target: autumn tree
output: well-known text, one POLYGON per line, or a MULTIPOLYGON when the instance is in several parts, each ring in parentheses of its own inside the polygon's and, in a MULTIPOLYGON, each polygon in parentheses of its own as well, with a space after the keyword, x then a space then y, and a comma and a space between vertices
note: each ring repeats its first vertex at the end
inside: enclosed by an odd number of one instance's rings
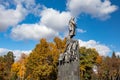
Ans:
POLYGON ((36 45, 36 46, 30 54, 28 58, 27 57, 26 68, 26 78, 29 79, 44 80, 56 80, 57 76, 57 67, 59 54, 63 52, 65 48, 66 39, 62 40, 60 38, 56 37, 54 38, 54 42, 47 42, 46 39, 41 39, 39 44, 36 45))
POLYGON ((96 65, 97 62, 96 61, 98 56, 98 52, 94 49, 92 49, 88 48, 88 49, 84 47, 82 47, 79 49, 80 55, 80 75, 82 80, 91 80, 92 75, 91 75, 93 72, 93 66, 96 65))
POLYGON ((1 55, 0 58, 0 80, 4 80, 4 76, 5 64, 4 59, 1 55))
POLYGON ((27 60, 26 65, 26 70, 27 68, 26 73, 26 77, 31 79, 40 80, 48 80, 49 79, 51 74, 52 74, 54 67, 50 64, 52 64, 52 59, 51 62, 47 62, 47 59, 50 58, 51 55, 49 55, 50 53, 50 48, 48 42, 47 43, 46 39, 41 39, 39 44, 37 44, 35 48, 30 54, 27 60))
POLYGON ((51 50, 53 55, 53 59, 55 60, 53 60, 55 65, 56 65, 57 68, 57 66, 59 55, 59 54, 64 52, 66 45, 66 38, 63 39, 63 40, 58 37, 55 37, 54 39, 54 43, 51 43, 54 45, 50 47, 54 48, 51 50))
POLYGON ((102 57, 102 62, 98 67, 98 72, 97 76, 98 74, 98 79, 100 80, 119 80, 120 79, 120 64, 119 66, 120 62, 120 59, 117 57, 116 56, 115 52, 113 52, 111 57, 107 56, 108 57, 102 57), (118 79, 118 78, 119 78, 119 79, 118 79))
POLYGON ((6 80, 10 79, 11 71, 11 67, 14 62, 14 56, 13 52, 9 51, 6 55, 0 57, 0 79, 2 80, 6 80))
POLYGON ((23 53, 22 52, 20 59, 12 64, 11 73, 11 80, 22 79, 23 80, 25 75, 25 71, 26 71, 25 65, 27 57, 27 55, 23 53))

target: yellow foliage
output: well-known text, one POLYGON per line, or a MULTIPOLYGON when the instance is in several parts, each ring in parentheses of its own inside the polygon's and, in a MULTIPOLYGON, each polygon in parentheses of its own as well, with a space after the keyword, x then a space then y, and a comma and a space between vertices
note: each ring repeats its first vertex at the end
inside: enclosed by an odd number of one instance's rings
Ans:
POLYGON ((27 56, 24 54, 22 54, 20 60, 14 63, 13 64, 11 70, 11 71, 13 74, 17 74, 18 77, 23 78, 24 78, 25 72, 26 71, 25 64, 27 56))
POLYGON ((53 80, 53 79, 55 80, 56 78, 56 76, 55 76, 57 73, 57 66, 59 54, 63 52, 65 47, 66 39, 62 40, 60 38, 56 37, 54 40, 54 44, 53 42, 48 42, 44 39, 41 39, 39 44, 36 45, 35 49, 32 50, 34 51, 32 51, 27 59, 25 66, 26 66, 26 74, 27 76, 25 77, 30 77, 30 79, 47 80, 53 80), (55 75, 52 75, 53 74, 55 75))
POLYGON ((21 64, 17 62, 13 63, 12 66, 11 71, 14 73, 18 73, 20 69, 21 64))

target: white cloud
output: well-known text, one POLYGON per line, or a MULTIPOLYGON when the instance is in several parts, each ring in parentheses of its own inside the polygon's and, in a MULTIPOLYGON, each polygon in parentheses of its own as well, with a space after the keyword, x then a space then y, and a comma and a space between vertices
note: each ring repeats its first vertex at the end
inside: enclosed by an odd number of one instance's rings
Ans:
POLYGON ((0 48, 0 56, 2 56, 6 54, 9 50, 8 49, 0 48))
POLYGON ((51 8, 44 8, 46 9, 42 10, 40 16, 41 14, 41 18, 40 23, 46 25, 46 26, 51 28, 59 32, 62 31, 64 32, 67 28, 69 20, 71 17, 70 13, 68 12, 62 11, 64 12, 60 12, 51 8))
POLYGON ((24 53, 28 55, 31 51, 31 50, 26 51, 28 50, 24 51, 26 50, 11 50, 3 48, 0 48, 0 56, 6 55, 9 51, 12 51, 14 53, 15 59, 16 60, 18 60, 20 57, 22 53, 24 53))
POLYGON ((0 0, 0 4, 5 5, 3 6, 9 7, 11 2, 8 0, 7 1, 5 0, 6 1, 0 0))
POLYGON ((36 4, 35 0, 14 0, 14 1, 16 5, 21 4, 23 4, 21 5, 25 7, 24 8, 28 11, 26 12, 31 13, 38 16, 40 12, 41 9, 39 9, 43 7, 39 4, 36 4))
POLYGON ((80 29, 77 29, 77 32, 81 33, 85 33, 87 31, 82 29, 78 28, 80 29))
POLYGON ((13 28, 11 32, 11 37, 16 40, 30 40, 30 39, 34 40, 38 40, 42 38, 48 38, 46 39, 52 38, 59 35, 61 33, 63 33, 67 30, 68 22, 71 17, 70 13, 68 12, 61 12, 61 13, 58 11, 51 8, 45 8, 45 9, 41 11, 40 15, 41 17, 41 21, 40 19, 39 23, 33 24, 26 24, 18 25, 18 26, 13 28))
POLYGON ((79 40, 79 43, 80 47, 93 48, 95 48, 101 56, 107 56, 111 50, 110 49, 108 46, 101 44, 98 42, 97 42, 94 40, 85 41, 79 40))
POLYGON ((26 51, 24 50, 10 50, 13 51, 13 52, 15 56, 15 60, 21 59, 20 58, 22 53, 26 54, 26 55, 30 54, 31 50, 26 51))
POLYGON ((9 27, 14 27, 20 23, 20 22, 24 20, 27 15, 31 13, 35 15, 41 14, 40 13, 41 8, 40 10, 41 7, 40 4, 36 4, 35 0, 13 0, 12 2, 9 0, 7 1, 3 2, 5 1, 0 1, 0 32, 3 31, 7 30, 9 27), (12 5, 16 8, 14 9, 13 7, 12 9, 10 5, 12 5))
POLYGON ((21 6, 23 5, 18 4, 20 5, 17 5, 16 9, 6 9, 5 6, 1 5, 0 6, 0 31, 5 31, 8 27, 17 25, 17 24, 23 20, 27 14, 26 10, 21 6))
POLYGON ((30 8, 35 5, 36 5, 35 0, 15 0, 13 1, 17 4, 23 4, 25 6, 23 7, 30 8))
POLYGON ((42 38, 46 38, 47 39, 55 37, 53 36, 58 36, 58 32, 57 32, 53 30, 52 29, 40 24, 21 24, 23 25, 18 25, 18 26, 13 28, 11 33, 11 37, 16 40, 38 40, 42 38))
POLYGON ((120 57, 120 52, 115 52, 117 56, 118 54, 120 57))
POLYGON ((99 0, 68 0, 67 4, 67 8, 70 10, 73 15, 78 15, 82 13, 84 13, 92 15, 92 17, 97 17, 98 18, 105 19, 109 17, 109 14, 117 10, 117 6, 116 5, 112 5, 110 1, 108 0, 103 0, 105 1, 99 0))

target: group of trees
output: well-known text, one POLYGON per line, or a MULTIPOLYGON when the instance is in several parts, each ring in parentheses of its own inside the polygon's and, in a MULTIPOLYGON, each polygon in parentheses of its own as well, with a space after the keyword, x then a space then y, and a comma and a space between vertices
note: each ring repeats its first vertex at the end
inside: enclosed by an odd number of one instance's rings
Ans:
POLYGON ((102 58, 102 62, 99 64, 97 64, 97 69, 98 71, 97 70, 97 75, 93 78, 95 78, 95 77, 99 79, 97 80, 120 80, 120 60, 119 56, 117 56, 116 57, 115 52, 113 52, 111 57, 106 56, 108 57, 104 57, 102 58))
MULTIPOLYGON (((12 52, 8 52, 6 55, 2 56, 0 56, 0 80, 57 80, 57 74, 58 58, 60 53, 63 53, 66 46, 66 38, 64 39, 63 40, 57 37, 55 37, 53 42, 47 42, 46 39, 41 39, 40 41, 32 51, 29 55, 22 54, 19 60, 18 61, 14 61, 14 56, 12 52)), ((119 79, 120 69, 120 65, 119 67, 120 62, 120 58, 116 56, 114 52, 113 53, 112 57, 104 57, 100 56, 98 52, 94 49, 93 49, 82 47, 79 48, 80 58, 80 76, 81 80, 117 80, 118 77, 119 79)))
POLYGON ((2 56, 0 56, 0 80, 9 80, 9 79, 11 75, 11 69, 12 65, 14 62, 14 57, 13 52, 8 52, 6 55, 2 56))

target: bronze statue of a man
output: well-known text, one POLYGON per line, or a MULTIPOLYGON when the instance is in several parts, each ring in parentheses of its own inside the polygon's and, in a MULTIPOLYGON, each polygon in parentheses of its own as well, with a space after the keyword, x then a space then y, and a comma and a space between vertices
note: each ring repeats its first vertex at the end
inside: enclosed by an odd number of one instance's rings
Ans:
POLYGON ((75 37, 75 32, 76 24, 73 17, 72 17, 69 22, 69 36, 71 39, 74 35, 75 37))

